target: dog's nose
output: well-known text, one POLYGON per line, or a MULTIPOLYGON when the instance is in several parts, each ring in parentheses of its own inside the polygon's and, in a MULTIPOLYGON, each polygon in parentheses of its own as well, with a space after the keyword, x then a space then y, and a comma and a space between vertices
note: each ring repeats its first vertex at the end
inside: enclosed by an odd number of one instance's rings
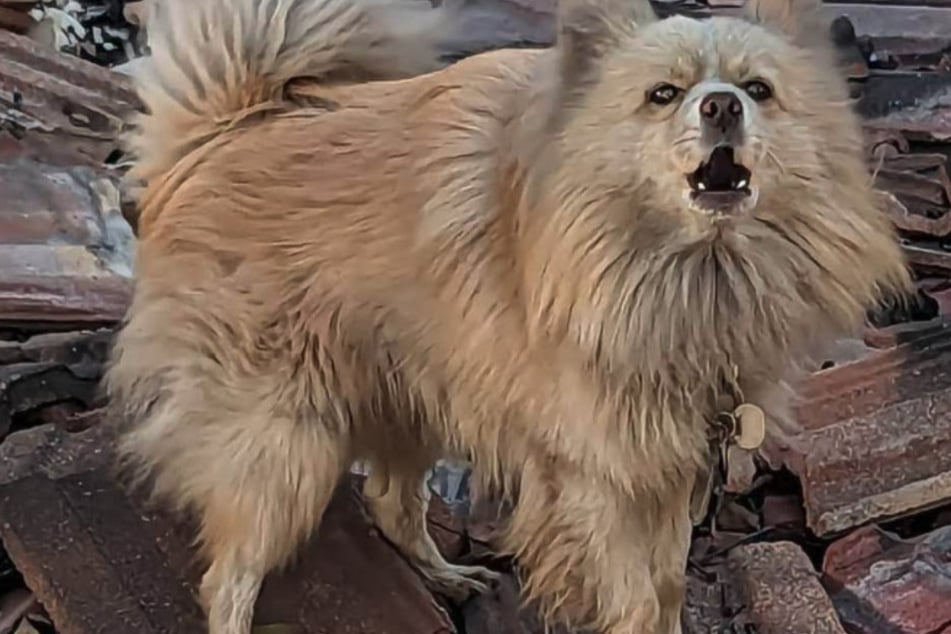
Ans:
POLYGON ((723 134, 727 134, 734 131, 740 126, 743 115, 743 106, 737 95, 731 92, 714 92, 705 96, 700 103, 700 112, 704 123, 723 134))

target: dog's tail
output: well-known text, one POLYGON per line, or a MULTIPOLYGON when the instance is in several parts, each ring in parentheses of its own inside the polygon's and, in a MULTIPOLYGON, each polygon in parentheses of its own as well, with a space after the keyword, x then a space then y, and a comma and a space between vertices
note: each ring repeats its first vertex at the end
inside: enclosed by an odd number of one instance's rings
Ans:
POLYGON ((148 180, 171 169, 178 160, 228 126, 248 116, 279 106, 287 83, 294 79, 395 79, 425 73, 444 65, 440 60, 438 43, 446 37, 454 9, 434 9, 428 0, 163 0, 155 2, 147 22, 151 53, 132 74, 146 112, 139 117, 125 142, 137 162, 132 176, 148 180))

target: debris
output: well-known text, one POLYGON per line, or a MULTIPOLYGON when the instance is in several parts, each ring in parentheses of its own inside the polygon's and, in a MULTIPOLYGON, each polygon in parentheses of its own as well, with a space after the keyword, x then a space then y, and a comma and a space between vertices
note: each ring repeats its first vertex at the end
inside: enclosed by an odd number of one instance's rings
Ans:
POLYGON ((44 323, 83 324, 93 326, 114 324, 124 313, 131 289, 134 236, 120 209, 119 193, 114 183, 87 168, 56 168, 26 161, 0 162, 0 228, 0 324, 29 324, 32 329, 44 323))
MULTIPOLYGON (((931 331, 917 332, 908 341, 883 349, 870 348, 865 358, 816 373, 803 388, 804 403, 798 413, 806 432, 801 450, 785 456, 786 464, 801 478, 809 526, 819 535, 829 535, 869 522, 911 513, 951 499, 951 373, 944 368, 951 363, 951 324, 934 324, 931 331)), ((901 337, 903 326, 892 327, 894 338, 901 337)))
POLYGON ((819 582, 809 559, 799 547, 789 542, 753 544, 737 548, 729 556, 730 568, 745 600, 749 614, 758 634, 846 634, 831 602, 819 582))
POLYGON ((82 413, 95 405, 98 386, 112 333, 108 331, 94 332, 75 332, 38 335, 21 343, 0 340, 0 386, 0 436, 4 436, 11 430, 54 421, 67 426, 84 426, 82 413))
POLYGON ((28 13, 36 23, 26 30, 31 39, 55 51, 67 53, 109 67, 122 63, 139 56, 143 53, 138 36, 139 25, 128 20, 123 10, 124 0, 34 0, 28 13))
POLYGON ((765 497, 762 510, 763 523, 768 526, 800 530, 804 528, 806 524, 805 511, 799 498, 793 495, 780 495, 772 494, 765 497))
POLYGON ((37 604, 35 595, 26 589, 20 588, 0 597, 0 634, 14 634, 20 632, 23 628, 18 626, 24 618, 37 604))
POLYGON ((115 151, 118 136, 124 125, 123 120, 138 107, 138 102, 128 79, 122 75, 81 60, 52 51, 28 39, 0 30, 0 158, 3 154, 2 145, 14 142, 3 139, 7 136, 23 139, 33 157, 60 166, 87 166, 104 171, 107 158, 115 151))
POLYGON ((34 19, 30 16, 29 11, 31 3, 27 2, 10 4, 0 3, 0 29, 4 29, 21 34, 26 33, 35 23, 34 19))
MULTIPOLYGON (((462 608, 466 634, 542 634, 546 631, 530 609, 523 609, 520 603, 517 583, 512 575, 506 575, 496 587, 484 595, 476 597, 462 608)), ((550 629, 550 634, 567 634, 563 628, 550 629)))
POLYGON ((824 579, 831 592, 832 600, 844 624, 855 634, 948 634, 951 630, 951 527, 946 526, 917 539, 907 540, 875 527, 863 528, 832 544, 826 553, 823 568, 824 579))
POLYGON ((892 71, 873 73, 865 82, 858 106, 859 112, 868 119, 867 126, 874 128, 899 130, 913 140, 936 142, 951 140, 951 73, 935 72, 892 71))

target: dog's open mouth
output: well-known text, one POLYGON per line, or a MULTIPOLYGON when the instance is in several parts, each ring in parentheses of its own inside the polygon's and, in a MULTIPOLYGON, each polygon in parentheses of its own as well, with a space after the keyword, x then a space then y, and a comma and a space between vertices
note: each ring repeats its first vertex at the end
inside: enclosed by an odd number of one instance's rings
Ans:
POLYGON ((701 208, 712 211, 728 211, 736 207, 751 196, 750 183, 751 171, 736 161, 733 147, 720 146, 714 149, 708 160, 700 165, 697 170, 687 175, 687 180, 691 190, 690 195, 693 202, 701 208))

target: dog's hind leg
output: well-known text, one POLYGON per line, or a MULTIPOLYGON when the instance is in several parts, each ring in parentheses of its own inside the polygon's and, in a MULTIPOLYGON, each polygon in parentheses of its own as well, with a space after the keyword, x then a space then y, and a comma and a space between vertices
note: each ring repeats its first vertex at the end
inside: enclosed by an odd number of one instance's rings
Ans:
POLYGON ((210 634, 249 634, 256 600, 262 581, 269 572, 288 563, 317 527, 347 461, 346 449, 323 425, 287 420, 271 420, 258 425, 235 425, 231 442, 220 448, 220 456, 209 470, 214 482, 201 506, 201 542, 211 564, 201 582, 201 598, 207 611, 210 634))
POLYGON ((379 529, 420 572, 433 588, 451 598, 462 601, 474 594, 483 592, 488 586, 499 578, 498 574, 484 567, 456 565, 447 562, 439 551, 427 528, 426 517, 431 493, 424 479, 428 465, 421 464, 410 466, 402 460, 397 463, 372 462, 371 473, 364 486, 364 494, 369 508, 379 529))

